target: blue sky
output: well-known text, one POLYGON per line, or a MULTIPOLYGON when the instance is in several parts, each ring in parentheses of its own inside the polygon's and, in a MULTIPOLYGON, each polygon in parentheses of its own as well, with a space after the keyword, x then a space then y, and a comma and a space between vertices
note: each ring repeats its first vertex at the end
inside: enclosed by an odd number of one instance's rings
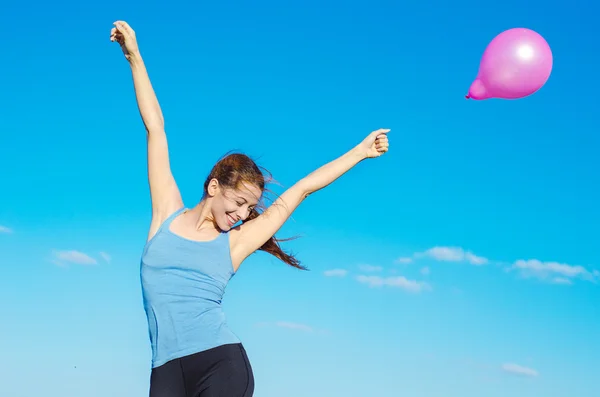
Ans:
POLYGON ((133 26, 164 111, 174 172, 188 207, 199 200, 204 179, 213 163, 230 149, 244 150, 269 169, 284 187, 353 146, 374 128, 390 128, 391 151, 379 160, 364 162, 330 187, 308 198, 280 233, 282 237, 300 234, 302 238, 286 244, 312 271, 298 272, 260 252, 247 261, 229 285, 224 302, 229 322, 245 344, 255 372, 257 397, 351 396, 472 397, 590 397, 600 395, 597 374, 600 363, 600 258, 598 254, 600 140, 596 93, 600 90, 596 15, 599 7, 574 1, 560 6, 545 2, 508 0, 499 5, 470 1, 452 2, 331 1, 265 2, 134 2, 118 3, 44 2, 14 3, 0 30, 4 38, 1 69, 0 222, 0 395, 28 397, 43 389, 46 396, 145 396, 148 384, 150 351, 139 283, 139 261, 150 219, 143 127, 136 109, 129 69, 117 45, 108 41, 112 21, 123 18, 133 26), (486 45, 496 34, 511 27, 529 27, 546 37, 554 53, 554 70, 546 86, 535 95, 518 101, 468 101, 464 99, 486 45))

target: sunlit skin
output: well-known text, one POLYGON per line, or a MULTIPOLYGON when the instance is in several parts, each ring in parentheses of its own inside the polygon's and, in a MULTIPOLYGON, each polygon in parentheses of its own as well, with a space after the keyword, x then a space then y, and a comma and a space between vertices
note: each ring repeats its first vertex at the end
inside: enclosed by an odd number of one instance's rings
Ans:
MULTIPOLYGON (((257 185, 242 183, 232 188, 224 188, 216 178, 209 181, 204 197, 196 206, 175 218, 170 227, 171 231, 187 239, 199 241, 210 241, 223 232, 229 233, 230 253, 235 272, 244 260, 271 239, 298 206, 311 194, 329 185, 356 165, 366 159, 380 157, 389 150, 388 129, 379 129, 369 133, 361 142, 339 157, 324 165, 298 181, 277 198, 262 214, 237 226, 238 223, 247 219, 252 209, 259 203, 263 193, 257 185)), ((149 240, 154 236, 163 222, 172 214, 184 205, 179 189, 171 172, 167 140, 162 112, 151 83, 139 50, 134 30, 126 22, 116 21, 110 35, 110 40, 119 44, 131 67, 138 106, 147 132, 148 150, 148 176, 152 201, 152 219, 148 236, 149 240)))
POLYGON ((213 179, 210 183, 208 191, 209 197, 199 203, 193 208, 174 220, 170 227, 171 231, 188 239, 200 241, 212 240, 221 232, 230 231, 235 224, 246 219, 252 210, 259 202, 262 192, 257 186, 246 183, 234 190, 221 188, 217 180, 213 179))
POLYGON ((148 179, 152 206, 152 218, 148 234, 148 245, 165 224, 170 233, 193 242, 184 243, 172 237, 161 240, 163 247, 154 251, 154 262, 158 262, 142 281, 142 286, 147 293, 144 300, 153 347, 153 363, 157 356, 159 365, 151 370, 150 394, 159 396, 188 396, 186 378, 191 379, 181 362, 175 360, 195 358, 201 367, 205 365, 207 369, 191 373, 192 383, 212 395, 227 395, 233 397, 251 397, 254 389, 253 375, 241 343, 227 328, 219 304, 228 281, 247 257, 261 249, 296 269, 306 269, 295 256, 284 252, 275 235, 299 205, 310 195, 329 185, 363 160, 380 157, 389 150, 388 129, 379 129, 371 132, 350 150, 297 181, 263 211, 256 210, 257 205, 264 209, 262 201, 265 185, 268 181, 260 167, 247 155, 242 153, 229 154, 217 162, 204 180, 202 199, 192 208, 186 209, 170 166, 168 145, 163 115, 139 50, 135 33, 126 22, 116 21, 110 35, 110 40, 119 44, 131 68, 137 103, 146 130, 148 179), (198 356, 206 354, 205 348, 210 348, 212 355, 219 351, 223 358, 209 358, 198 356), (163 365, 175 364, 176 370, 169 366, 167 375, 161 375, 163 365), (164 357, 157 346, 163 346, 164 357), (181 385, 184 391, 173 391, 181 385))

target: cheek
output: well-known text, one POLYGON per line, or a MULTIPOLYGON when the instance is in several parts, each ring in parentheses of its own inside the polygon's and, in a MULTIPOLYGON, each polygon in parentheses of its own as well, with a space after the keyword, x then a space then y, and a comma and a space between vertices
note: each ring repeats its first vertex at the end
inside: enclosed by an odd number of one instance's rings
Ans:
POLYGON ((237 204, 233 203, 228 200, 222 200, 217 207, 218 212, 222 214, 230 212, 233 212, 237 210, 237 204))

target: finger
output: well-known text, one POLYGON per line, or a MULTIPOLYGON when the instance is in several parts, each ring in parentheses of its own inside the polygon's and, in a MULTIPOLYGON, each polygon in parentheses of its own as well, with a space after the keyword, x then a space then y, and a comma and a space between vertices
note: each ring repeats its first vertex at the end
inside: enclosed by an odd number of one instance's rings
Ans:
POLYGON ((122 26, 119 21, 113 23, 114 27, 116 34, 120 34, 122 35, 126 33, 125 29, 122 26))
POLYGON ((134 30, 124 21, 116 21, 115 24, 122 32, 128 34, 126 35, 134 36, 135 34, 134 30))
POLYGON ((122 34, 118 33, 117 33, 110 36, 111 41, 121 42, 119 43, 124 42, 124 38, 122 34))
POLYGON ((375 136, 376 141, 377 140, 381 140, 379 141, 386 139, 387 139, 387 135, 383 134, 379 134, 375 136))
POLYGON ((381 135, 387 134, 390 130, 388 129, 377 129, 379 130, 372 131, 369 135, 369 137, 374 138, 376 138, 380 136, 381 135))
POLYGON ((386 134, 391 130, 389 129, 379 129, 374 131, 371 133, 377 136, 384 134, 386 134))
POLYGON ((114 22, 113 25, 115 26, 111 29, 111 33, 114 29, 115 32, 119 33, 121 32, 120 27, 118 22, 114 22))

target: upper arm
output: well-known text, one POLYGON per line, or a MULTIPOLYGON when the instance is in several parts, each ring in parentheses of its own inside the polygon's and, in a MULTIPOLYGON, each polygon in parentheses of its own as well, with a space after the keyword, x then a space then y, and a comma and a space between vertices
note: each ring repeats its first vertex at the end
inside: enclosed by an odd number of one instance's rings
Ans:
POLYGON ((258 249, 272 237, 283 225, 297 207, 307 197, 307 192, 298 184, 288 189, 261 214, 256 218, 242 224, 239 228, 238 235, 232 247, 232 259, 234 262, 234 266, 239 266, 241 262, 258 249))
POLYGON ((148 131, 147 138, 147 147, 148 177, 152 206, 152 222, 150 234, 153 234, 161 223, 173 212, 178 209, 183 205, 182 199, 179 190, 172 173, 170 165, 168 145, 166 135, 164 128, 148 131))

